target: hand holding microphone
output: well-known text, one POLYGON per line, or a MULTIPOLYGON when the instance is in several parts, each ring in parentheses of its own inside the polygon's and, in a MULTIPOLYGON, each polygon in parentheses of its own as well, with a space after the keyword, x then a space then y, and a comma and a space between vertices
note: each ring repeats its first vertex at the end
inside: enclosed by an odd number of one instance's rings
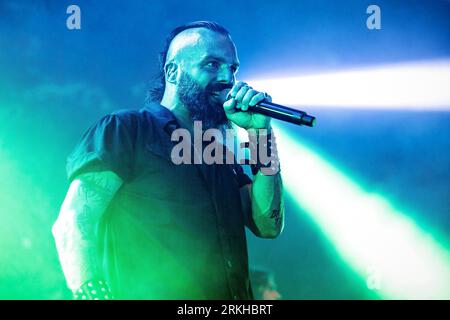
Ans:
POLYGON ((226 96, 226 100, 223 105, 228 118, 237 125, 245 129, 258 129, 270 127, 270 119, 274 118, 299 125, 305 125, 311 127, 315 125, 315 117, 309 115, 305 112, 291 108, 276 104, 271 102, 271 97, 263 92, 258 92, 243 82, 239 81, 231 89, 226 96))

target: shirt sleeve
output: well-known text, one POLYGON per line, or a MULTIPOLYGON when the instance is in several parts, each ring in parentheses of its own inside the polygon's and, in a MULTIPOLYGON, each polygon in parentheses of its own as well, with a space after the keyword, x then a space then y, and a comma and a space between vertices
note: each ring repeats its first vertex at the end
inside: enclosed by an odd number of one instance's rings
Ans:
POLYGON ((248 184, 250 184, 252 183, 252 179, 246 174, 244 172, 242 165, 235 163, 234 168, 234 169, 236 173, 236 177, 239 187, 240 188, 248 184))
MULTIPOLYGON (((236 174, 236 180, 238 183, 239 188, 241 188, 246 185, 252 183, 252 181, 250 177, 244 172, 242 165, 235 163, 234 166, 234 170, 236 174)), ((250 206, 249 211, 242 211, 245 223, 245 224, 254 234, 258 234, 258 229, 255 224, 252 216, 251 203, 250 206)))
POLYGON ((75 179, 77 175, 88 172, 111 171, 115 172, 125 182, 129 181, 132 175, 134 160, 134 154, 132 136, 128 128, 118 115, 111 114, 103 117, 86 131, 71 154, 67 157, 66 170, 69 181, 75 179))

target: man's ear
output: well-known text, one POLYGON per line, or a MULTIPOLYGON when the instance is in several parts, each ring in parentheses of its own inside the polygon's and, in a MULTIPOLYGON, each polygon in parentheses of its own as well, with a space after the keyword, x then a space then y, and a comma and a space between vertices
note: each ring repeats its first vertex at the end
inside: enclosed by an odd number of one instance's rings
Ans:
POLYGON ((165 65, 164 69, 165 73, 165 78, 167 82, 174 84, 178 83, 177 82, 179 70, 179 66, 174 62, 169 62, 165 65))

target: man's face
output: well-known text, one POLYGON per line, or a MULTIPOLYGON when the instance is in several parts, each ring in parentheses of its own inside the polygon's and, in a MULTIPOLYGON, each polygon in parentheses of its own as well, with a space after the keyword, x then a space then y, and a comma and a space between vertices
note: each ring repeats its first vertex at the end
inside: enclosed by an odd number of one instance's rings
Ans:
POLYGON ((235 75, 239 66, 236 50, 232 40, 228 37, 206 29, 200 29, 198 40, 189 50, 185 50, 181 66, 181 72, 177 88, 177 92, 181 102, 190 110, 193 120, 202 120, 204 128, 218 127, 229 124, 223 108, 227 93, 235 83, 235 75))
POLYGON ((188 73, 184 72, 181 75, 178 86, 178 93, 180 101, 189 109, 191 116, 194 121, 201 121, 203 129, 218 128, 222 126, 229 126, 229 122, 227 118, 221 103, 215 100, 215 96, 211 93, 215 91, 208 87, 202 88, 188 73))

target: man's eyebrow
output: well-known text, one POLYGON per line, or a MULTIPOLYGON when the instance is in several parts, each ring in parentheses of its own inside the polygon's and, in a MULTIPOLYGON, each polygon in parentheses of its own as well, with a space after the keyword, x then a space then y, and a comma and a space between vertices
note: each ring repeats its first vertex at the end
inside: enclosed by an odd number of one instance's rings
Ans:
MULTIPOLYGON (((212 55, 209 55, 205 56, 202 60, 202 62, 209 60, 216 60, 224 63, 226 61, 222 58, 217 56, 212 55)), ((231 65, 237 68, 240 66, 240 63, 238 62, 236 62, 231 65)))

